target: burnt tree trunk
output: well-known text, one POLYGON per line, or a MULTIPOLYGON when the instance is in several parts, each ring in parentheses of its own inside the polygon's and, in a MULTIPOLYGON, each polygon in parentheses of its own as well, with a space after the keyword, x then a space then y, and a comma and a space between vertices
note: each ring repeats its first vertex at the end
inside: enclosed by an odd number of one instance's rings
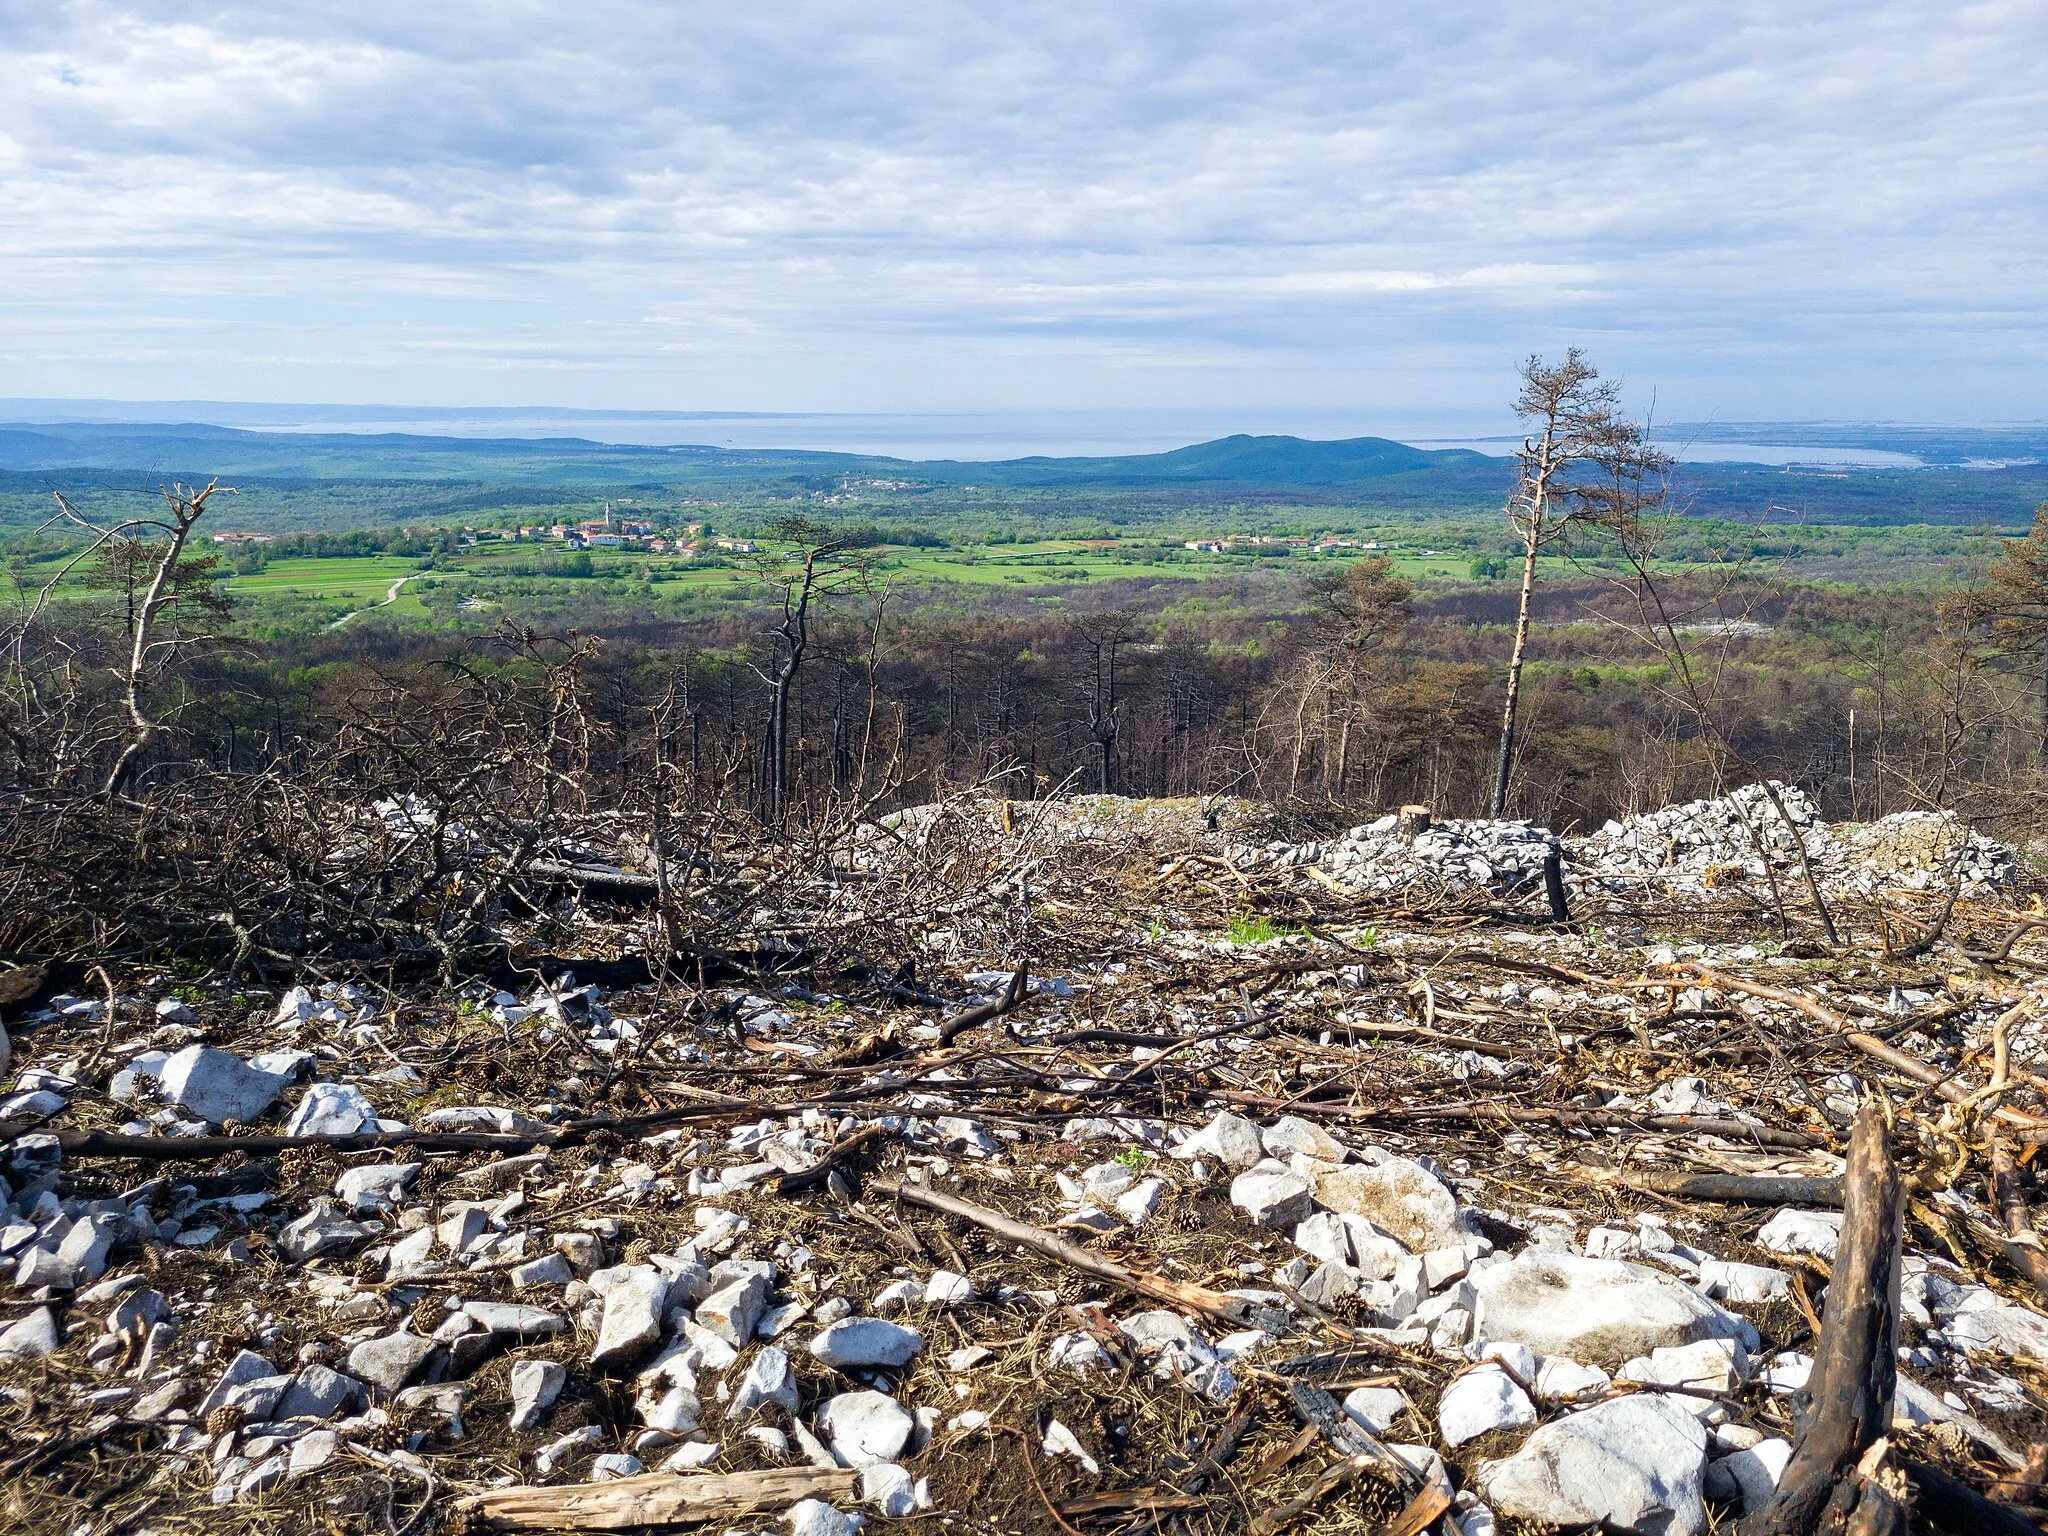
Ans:
POLYGON ((1816 1533, 1903 1533, 1906 1527, 1902 1476, 1882 1466, 1896 1385, 1896 1343, 1903 1221, 1903 1184, 1891 1154, 1883 1106, 1875 1096, 1866 1098, 1853 1121, 1844 1185, 1844 1221, 1826 1301, 1826 1314, 1807 1390, 1807 1409, 1797 1442, 1772 1500, 1742 1521, 1739 1536, 1812 1536, 1816 1533))

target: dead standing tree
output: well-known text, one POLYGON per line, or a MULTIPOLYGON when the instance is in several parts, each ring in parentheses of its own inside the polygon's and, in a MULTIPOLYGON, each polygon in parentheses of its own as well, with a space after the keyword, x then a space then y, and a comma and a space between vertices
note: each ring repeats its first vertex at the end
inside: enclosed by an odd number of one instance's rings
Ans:
POLYGON ((861 551, 866 538, 862 532, 830 529, 814 519, 795 514, 770 523, 767 535, 783 548, 758 554, 753 566, 757 582, 771 594, 780 612, 771 629, 767 665, 750 664, 769 691, 768 720, 762 744, 762 820, 771 825, 782 825, 788 808, 790 719, 794 690, 813 642, 814 606, 846 591, 865 587, 872 563, 861 551))
POLYGON ((1116 748, 1122 727, 1122 699, 1119 693, 1120 652, 1134 642, 1137 633, 1133 615, 1124 610, 1073 619, 1068 626, 1079 650, 1080 670, 1079 687, 1086 725, 1095 750, 1098 791, 1108 794, 1117 792, 1118 784, 1116 748))
POLYGON ((1537 562, 1543 550, 1567 538, 1577 526, 1610 511, 1616 484, 1640 483, 1666 468, 1670 460, 1649 445, 1642 427, 1618 413, 1619 385, 1601 381, 1596 368, 1574 347, 1561 365, 1546 368, 1540 356, 1530 356, 1519 369, 1523 388, 1514 405, 1518 417, 1537 426, 1517 456, 1520 478, 1507 506, 1508 522, 1523 546, 1523 570, 1506 687, 1491 809, 1494 818, 1505 816, 1514 762, 1520 689, 1527 646, 1537 562))
POLYGON ((160 622, 174 606, 190 604, 218 614, 224 608, 213 588, 214 559, 187 560, 185 551, 210 499, 222 490, 215 479, 197 490, 178 482, 160 489, 168 510, 163 517, 137 517, 102 526, 82 516, 61 493, 53 493, 61 513, 44 527, 67 523, 93 535, 91 542, 47 583, 18 631, 24 634, 33 625, 60 583, 86 559, 103 556, 133 572, 147 570, 148 582, 138 607, 130 582, 127 622, 128 651, 122 671, 123 702, 128 722, 127 739, 101 788, 109 798, 123 791, 164 726, 145 706, 144 693, 153 672, 179 649, 188 636, 160 622), (155 533, 164 536, 161 550, 150 542, 155 533))

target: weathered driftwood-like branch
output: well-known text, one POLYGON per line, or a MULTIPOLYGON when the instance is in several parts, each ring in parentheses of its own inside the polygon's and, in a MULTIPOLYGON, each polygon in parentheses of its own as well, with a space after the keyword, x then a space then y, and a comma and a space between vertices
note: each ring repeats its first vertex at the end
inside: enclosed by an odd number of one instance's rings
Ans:
POLYGON ((1807 1387, 1808 1409, 1797 1441, 1773 1498, 1741 1522, 1740 1536, 1807 1536, 1820 1531, 1903 1532, 1904 1512, 1896 1496, 1895 1473, 1889 1479, 1881 1468, 1896 1386, 1896 1341, 1904 1216, 1904 1184, 1891 1152, 1883 1104, 1873 1095, 1865 1100, 1853 1122, 1845 1178, 1844 1219, 1815 1360, 1807 1387))
POLYGON ((2043 1524, 2008 1506, 1989 1499, 1950 1474, 1918 1462, 1901 1458, 1899 1464, 1912 1488, 1914 1511, 1919 1523, 1960 1536, 2042 1536, 2043 1524))
POLYGON ((907 1181, 875 1179, 866 1186, 870 1192, 962 1219, 1034 1252, 1116 1286, 1186 1310, 1239 1322, 1250 1314, 1247 1301, 1208 1288, 1138 1271, 1058 1237, 1053 1233, 949 1193, 907 1181))
POLYGON ((705 1523, 783 1509, 808 1498, 837 1502, 854 1497, 859 1473, 850 1469, 804 1467, 766 1469, 732 1474, 683 1475, 656 1473, 599 1483, 543 1487, 525 1486, 493 1490, 462 1499, 454 1508, 458 1516, 499 1528, 533 1530, 621 1530, 652 1526, 705 1523))

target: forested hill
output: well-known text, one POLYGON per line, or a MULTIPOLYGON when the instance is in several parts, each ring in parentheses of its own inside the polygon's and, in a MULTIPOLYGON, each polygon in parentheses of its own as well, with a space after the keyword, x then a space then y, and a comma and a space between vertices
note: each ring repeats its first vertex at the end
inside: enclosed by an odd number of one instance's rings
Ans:
MULTIPOLYGON (((861 481, 882 482, 887 493, 941 493, 953 490, 1124 493, 1168 502, 1228 498, 1350 503, 1421 514, 1497 509, 1513 478, 1509 460, 1463 450, 1426 450, 1378 437, 1326 440, 1240 434, 1160 453, 1097 457, 1033 457, 999 461, 923 460, 805 450, 608 444, 579 438, 481 438, 404 434, 272 432, 199 424, 64 423, 0 424, 0 494, 0 501, 101 485, 229 476, 247 488, 317 491, 328 500, 342 483, 386 487, 446 508, 636 492, 769 496, 854 489, 869 500, 861 481)), ((2048 491, 2048 462, 2020 461, 1981 468, 1817 469, 1729 463, 1687 464, 1677 479, 1680 505, 1697 514, 1839 524, 1980 523, 2022 526, 2048 491)), ((18 521, 21 509, 8 505, 0 521, 18 521)))
POLYGON ((1083 458, 1034 457, 1005 461, 915 461, 883 456, 797 450, 615 445, 574 438, 468 438, 391 434, 257 432, 206 425, 42 424, 0 428, 0 469, 28 472, 77 468, 135 471, 153 465, 188 464, 219 473, 436 479, 519 478, 543 479, 748 480, 784 474, 876 475, 934 484, 1101 487, 1159 484, 1329 487, 1418 475, 1495 489, 1509 473, 1505 461, 1470 452, 1421 450, 1384 438, 1314 441, 1291 437, 1238 435, 1163 453, 1083 458))

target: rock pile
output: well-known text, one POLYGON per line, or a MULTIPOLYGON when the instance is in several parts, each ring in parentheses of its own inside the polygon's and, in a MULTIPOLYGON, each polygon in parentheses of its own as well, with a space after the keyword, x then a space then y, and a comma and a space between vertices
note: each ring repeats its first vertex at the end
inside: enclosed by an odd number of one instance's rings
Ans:
POLYGON ((1565 884, 1574 891, 1637 895, 1651 887, 1697 895, 1799 879, 1802 848, 1828 890, 1867 896, 1885 891, 1942 890, 1959 878, 1964 895, 1980 899, 2011 891, 2024 877, 2014 849, 1970 830, 1945 813, 1903 812, 1864 826, 1831 828, 1798 786, 1777 785, 1792 824, 1789 828, 1762 787, 1750 784, 1729 794, 1613 821, 1586 837, 1566 839, 1526 821, 1450 820, 1405 842, 1397 833, 1397 817, 1387 816, 1321 842, 1231 842, 1227 857, 1242 871, 1281 872, 1314 870, 1316 878, 1365 894, 1453 892, 1504 898, 1540 890, 1545 858, 1560 851, 1565 884))
POLYGON ((1299 845, 1272 843, 1232 850, 1234 862, 1246 869, 1287 868, 1313 864, 1343 886, 1366 892, 1387 892, 1411 887, 1476 889, 1504 896, 1541 879, 1544 862, 1561 847, 1555 834, 1524 821, 1449 820, 1437 823, 1406 842, 1398 835, 1398 818, 1390 815, 1358 827, 1327 843, 1299 845))
POLYGON ((1762 786, 1748 785, 1717 799, 1699 800, 1607 823, 1595 834, 1571 844, 1574 867, 1597 878, 1656 876, 1698 887, 1748 878, 1763 879, 1767 870, 1796 866, 1801 844, 1812 859, 1824 858, 1831 844, 1827 828, 1810 799, 1794 785, 1775 786, 1793 826, 1788 827, 1762 786))

